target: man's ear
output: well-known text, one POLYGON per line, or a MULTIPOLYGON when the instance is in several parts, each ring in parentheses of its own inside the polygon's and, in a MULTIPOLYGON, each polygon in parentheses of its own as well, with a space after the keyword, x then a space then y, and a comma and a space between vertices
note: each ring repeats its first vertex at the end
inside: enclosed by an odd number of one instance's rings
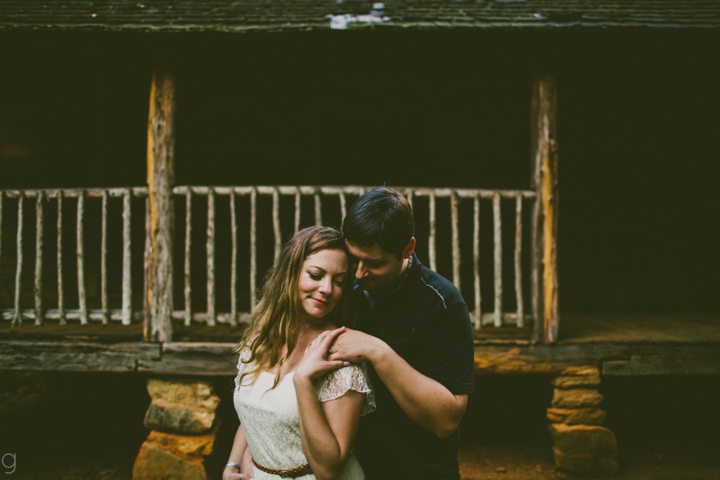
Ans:
POLYGON ((405 247, 402 254, 403 259, 406 259, 412 255, 415 249, 416 245, 416 240, 414 236, 413 236, 405 247))

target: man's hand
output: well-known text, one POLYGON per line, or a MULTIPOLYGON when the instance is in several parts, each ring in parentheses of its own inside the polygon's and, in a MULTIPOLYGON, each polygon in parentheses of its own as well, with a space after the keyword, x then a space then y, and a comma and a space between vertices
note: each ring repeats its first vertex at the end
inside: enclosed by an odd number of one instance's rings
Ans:
POLYGON ((371 362, 381 353, 384 348, 389 348, 386 344, 376 337, 364 333, 353 329, 346 328, 334 341, 330 348, 332 353, 327 360, 343 360, 355 363, 371 362))

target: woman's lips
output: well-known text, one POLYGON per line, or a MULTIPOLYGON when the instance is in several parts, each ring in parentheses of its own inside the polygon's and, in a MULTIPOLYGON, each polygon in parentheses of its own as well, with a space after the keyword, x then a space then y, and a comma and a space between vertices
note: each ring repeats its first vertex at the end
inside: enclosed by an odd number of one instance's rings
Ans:
POLYGON ((318 304, 322 306, 326 306, 328 302, 324 301, 314 298, 312 298, 313 301, 318 304))

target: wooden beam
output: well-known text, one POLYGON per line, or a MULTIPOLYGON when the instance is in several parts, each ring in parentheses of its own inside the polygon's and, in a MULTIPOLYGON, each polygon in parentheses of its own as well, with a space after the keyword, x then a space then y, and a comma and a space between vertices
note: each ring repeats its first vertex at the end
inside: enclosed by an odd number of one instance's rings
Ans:
POLYGON ((233 349, 238 345, 234 343, 188 342, 173 342, 162 344, 162 356, 160 360, 138 359, 138 371, 146 373, 160 374, 205 375, 237 375, 237 355, 233 354, 233 349))
POLYGON ((156 344, 133 342, 112 344, 83 342, 31 341, 7 341, 0 343, 0 370, 84 371, 129 372, 137 371, 137 364, 139 360, 148 361, 160 359, 160 345, 156 344))
POLYGON ((174 180, 174 82, 171 73, 155 71, 152 77, 147 136, 147 180, 150 212, 149 225, 150 248, 147 269, 147 318, 145 318, 145 340, 166 342, 172 340, 173 280, 173 239, 174 213, 172 191, 174 180))
MULTIPOLYGON (((174 342, 166 343, 132 342, 108 343, 104 341, 46 341, 10 340, 0 342, 0 370, 91 371, 136 372, 159 374, 229 376, 235 376, 237 357, 231 352, 237 343, 193 342, 174 342)), ((634 345, 625 343, 571 344, 532 344, 519 342, 505 345, 486 343, 475 346, 475 374, 557 374, 569 366, 596 365, 600 367, 603 375, 654 375, 673 374, 696 375, 720 374, 720 342, 676 345, 634 345)))
POLYGON ((720 346, 714 345, 677 346, 659 345, 631 346, 629 358, 603 362, 602 375, 616 375, 620 376, 670 374, 676 375, 693 374, 704 374, 708 375, 720 373, 720 346))
POLYGON ((568 345, 529 344, 523 345, 512 344, 510 345, 480 345, 475 347, 475 374, 482 374, 551 373, 559 373, 568 366, 581 365, 599 365, 603 359, 620 359, 628 357, 630 350, 628 345, 618 344, 568 345))
POLYGON ((559 316, 558 302, 557 241, 558 219, 558 185, 557 124, 557 92, 555 80, 550 74, 537 77, 533 85, 531 107, 531 142, 533 165, 532 183, 536 193, 536 202, 533 219, 533 311, 536 317, 533 339, 550 343, 558 341, 559 316))

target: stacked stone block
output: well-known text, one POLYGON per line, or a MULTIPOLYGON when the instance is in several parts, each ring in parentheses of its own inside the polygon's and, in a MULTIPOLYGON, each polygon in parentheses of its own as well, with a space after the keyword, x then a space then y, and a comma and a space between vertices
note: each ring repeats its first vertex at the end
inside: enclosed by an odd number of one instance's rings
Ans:
POLYGON ((213 392, 210 382, 186 380, 175 380, 171 381, 150 379, 147 386, 152 402, 146 414, 144 425, 152 430, 140 449, 133 468, 133 480, 144 480, 176 479, 181 480, 207 480, 203 459, 212 453, 219 424, 216 420, 216 410, 220 400, 213 392))
POLYGON ((603 397, 597 390, 601 382, 598 367, 569 367, 552 381, 555 388, 551 407, 547 411, 547 417, 551 423, 549 427, 554 443, 553 449, 556 467, 564 471, 584 475, 604 475, 618 473, 617 457, 618 451, 617 441, 613 432, 602 426, 606 415, 599 407, 603 397))

